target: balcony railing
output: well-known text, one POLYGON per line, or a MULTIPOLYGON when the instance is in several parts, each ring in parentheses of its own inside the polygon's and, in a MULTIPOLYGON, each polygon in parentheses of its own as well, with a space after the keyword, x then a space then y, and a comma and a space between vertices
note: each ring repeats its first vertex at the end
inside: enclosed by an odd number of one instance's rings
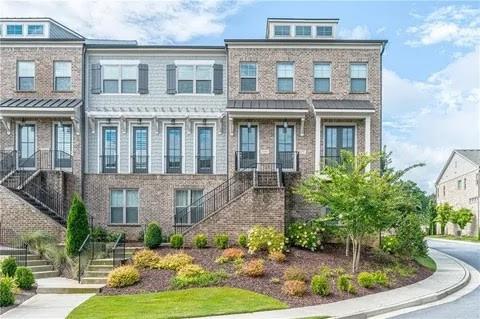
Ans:
POLYGON ((320 157, 320 169, 323 169, 328 166, 336 166, 340 164, 341 164, 341 157, 339 156, 324 156, 320 157))
POLYGON ((182 156, 165 155, 165 161, 166 173, 182 173, 182 156))
POLYGON ((33 154, 27 157, 23 157, 21 153, 15 152, 18 154, 17 161, 17 167, 19 170, 38 169, 72 169, 72 155, 60 150, 38 150, 33 154))
POLYGON ((256 167, 257 159, 257 152, 255 151, 239 151, 235 152, 235 166, 236 170, 245 169, 252 169, 256 167))
POLYGON ((149 157, 145 155, 133 155, 132 158, 132 172, 135 173, 148 173, 148 161, 149 157))
POLYGON ((118 156, 116 155, 102 155, 101 157, 100 155, 101 167, 101 172, 104 173, 117 173, 118 169, 118 156))
POLYGON ((299 154, 298 152, 294 152, 288 151, 290 152, 277 152, 277 154, 276 163, 280 164, 283 170, 298 171, 299 154))
POLYGON ((213 167, 214 157, 212 156, 197 156, 196 161, 197 174, 212 174, 213 172, 213 167))

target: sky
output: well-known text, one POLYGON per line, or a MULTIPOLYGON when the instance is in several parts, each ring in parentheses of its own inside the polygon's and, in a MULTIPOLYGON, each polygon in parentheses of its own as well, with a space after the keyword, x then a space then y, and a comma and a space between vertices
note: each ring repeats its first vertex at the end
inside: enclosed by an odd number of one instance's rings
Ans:
POLYGON ((94 1, 15 1, 1 0, 0 17, 52 17, 88 38, 121 39, 134 39, 144 44, 197 44, 222 45, 225 38, 263 38, 265 34, 265 22, 268 17, 299 18, 339 18, 339 37, 346 39, 385 39, 389 41, 383 57, 383 143, 392 154, 394 166, 399 169, 421 162, 427 165, 411 171, 406 177, 418 183, 421 188, 428 192, 433 192, 435 180, 453 149, 480 149, 480 2, 421 1, 417 2, 374 1, 370 2, 322 1, 255 1, 251 0, 155 1, 114 1, 110 0, 94 1))

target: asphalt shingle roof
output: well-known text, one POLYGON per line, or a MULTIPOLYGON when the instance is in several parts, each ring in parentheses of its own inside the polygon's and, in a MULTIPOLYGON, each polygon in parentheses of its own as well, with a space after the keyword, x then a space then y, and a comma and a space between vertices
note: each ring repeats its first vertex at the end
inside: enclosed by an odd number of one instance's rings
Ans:
POLYGON ((13 108, 17 107, 40 108, 74 108, 78 106, 82 105, 82 99, 40 99, 18 98, 14 98, 10 99, 4 99, 0 100, 0 107, 4 107, 13 108))
POLYGON ((479 165, 480 165, 480 149, 465 149, 463 150, 454 150, 458 153, 463 156, 467 158, 471 161, 479 165))
POLYGON ((229 100, 227 107, 234 109, 303 109, 308 109, 308 105, 306 100, 229 100))

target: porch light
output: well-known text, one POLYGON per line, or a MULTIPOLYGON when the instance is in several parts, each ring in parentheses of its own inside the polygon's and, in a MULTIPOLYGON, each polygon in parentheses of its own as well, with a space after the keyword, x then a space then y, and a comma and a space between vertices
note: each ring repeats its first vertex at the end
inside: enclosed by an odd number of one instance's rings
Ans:
POLYGON ((285 120, 283 124, 283 133, 286 134, 286 130, 288 126, 288 124, 286 120, 285 120))
POLYGON ((248 132, 249 134, 251 131, 251 122, 247 122, 248 132))
POLYGON ((142 118, 139 118, 138 121, 141 125, 142 122, 142 118))
POLYGON ((111 118, 108 118, 107 121, 108 124, 112 123, 111 122, 111 118))
POLYGON ((173 117, 171 120, 171 124, 175 124, 175 119, 173 117))

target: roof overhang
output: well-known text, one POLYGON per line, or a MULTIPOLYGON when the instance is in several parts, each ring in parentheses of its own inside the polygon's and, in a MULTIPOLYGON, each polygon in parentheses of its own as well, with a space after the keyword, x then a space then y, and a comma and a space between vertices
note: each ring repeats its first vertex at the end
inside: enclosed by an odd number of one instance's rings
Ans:
POLYGON ((230 118, 241 118, 245 119, 254 118, 275 118, 279 119, 294 118, 304 118, 307 113, 309 112, 308 109, 245 109, 231 108, 227 108, 226 110, 230 118))
POLYGON ((21 107, 0 107, 0 118, 11 117, 35 118, 56 117, 70 117, 75 116, 78 107, 72 108, 43 108, 21 107))

